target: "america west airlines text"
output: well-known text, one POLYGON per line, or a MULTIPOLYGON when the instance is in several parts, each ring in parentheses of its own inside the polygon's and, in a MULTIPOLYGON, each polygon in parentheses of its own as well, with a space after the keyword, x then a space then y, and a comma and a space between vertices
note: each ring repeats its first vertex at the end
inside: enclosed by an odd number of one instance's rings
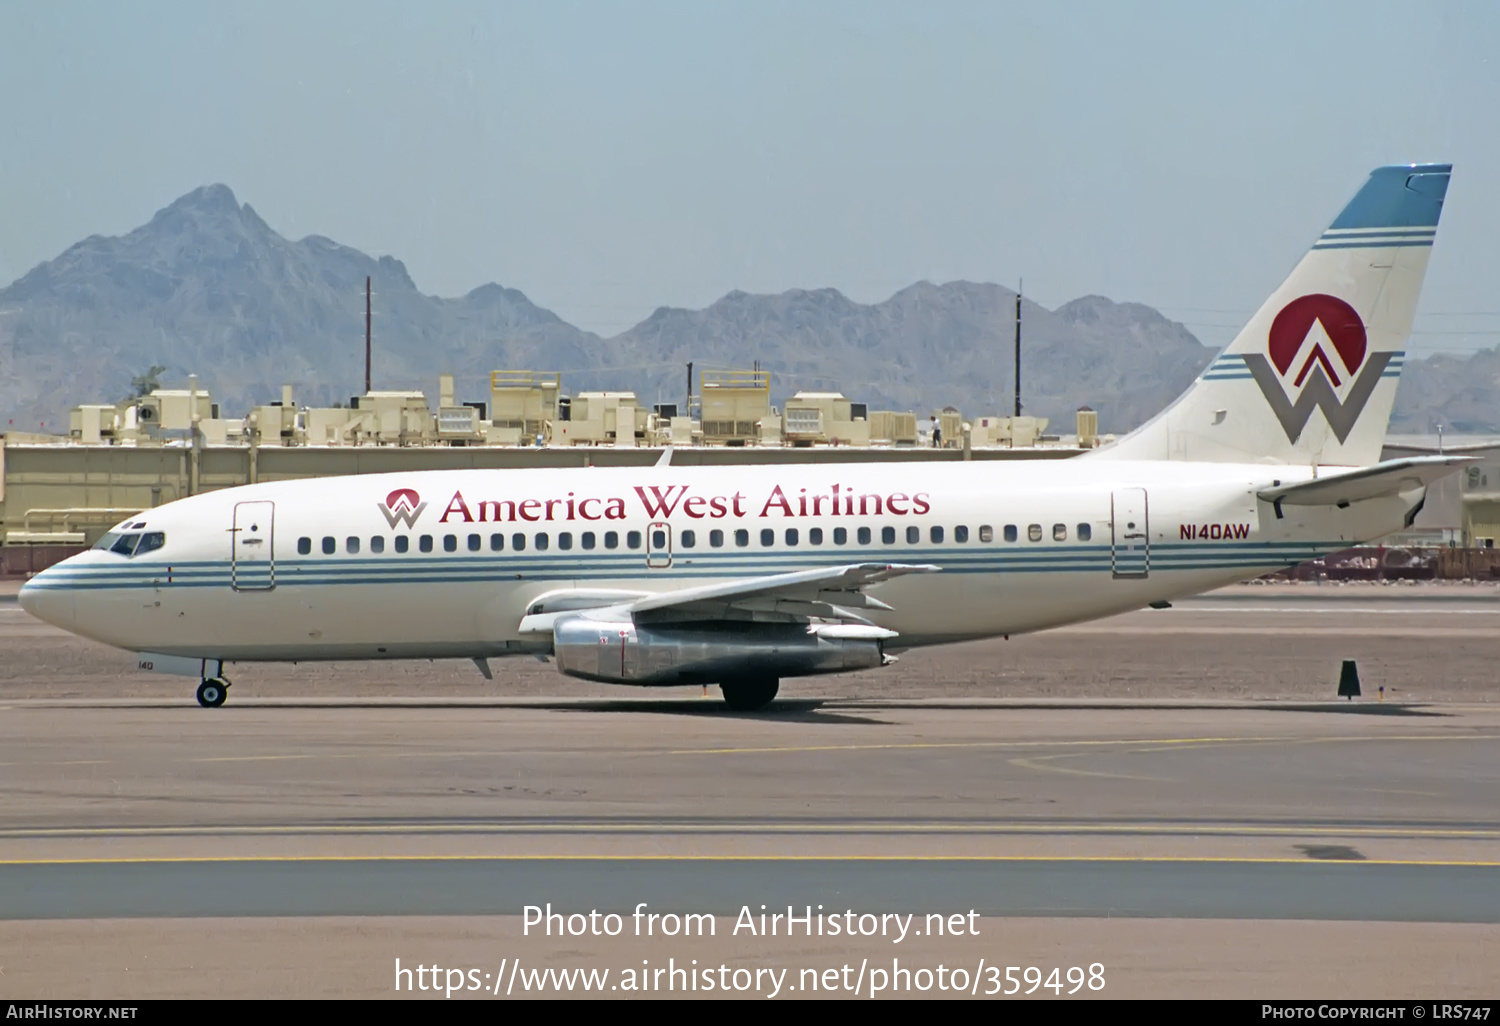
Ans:
MULTIPOLYGON (((678 514, 693 519, 895 515, 925 515, 932 511, 928 492, 905 493, 901 491, 857 493, 846 486, 833 484, 828 491, 809 494, 805 487, 790 495, 777 484, 763 500, 737 491, 728 495, 699 495, 686 485, 633 487, 634 497, 647 516, 661 520, 678 514)), ((439 523, 527 521, 531 522, 627 520, 629 500, 625 497, 578 496, 570 490, 565 497, 469 501, 457 490, 439 519, 439 523)))

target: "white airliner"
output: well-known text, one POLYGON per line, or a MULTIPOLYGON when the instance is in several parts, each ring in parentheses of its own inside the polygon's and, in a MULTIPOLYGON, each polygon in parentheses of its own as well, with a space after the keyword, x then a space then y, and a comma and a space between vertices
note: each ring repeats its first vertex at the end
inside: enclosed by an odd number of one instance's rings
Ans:
POLYGON ((1450 172, 1450 164, 1380 167, 1231 344, 1169 409, 1112 445, 1067 461, 674 468, 670 449, 653 468, 429 471, 255 484, 189 497, 119 523, 93 548, 33 577, 19 593, 24 609, 62 628, 138 653, 140 668, 198 676, 200 703, 218 707, 226 696, 225 666, 233 662, 465 658, 490 677, 489 659, 522 653, 554 658, 561 672, 585 680, 644 686, 718 684, 731 707, 754 710, 772 701, 782 678, 880 667, 904 649, 1033 631, 1103 617, 1245 580, 1402 529, 1423 505, 1426 486, 1463 461, 1441 456, 1377 462, 1450 172))

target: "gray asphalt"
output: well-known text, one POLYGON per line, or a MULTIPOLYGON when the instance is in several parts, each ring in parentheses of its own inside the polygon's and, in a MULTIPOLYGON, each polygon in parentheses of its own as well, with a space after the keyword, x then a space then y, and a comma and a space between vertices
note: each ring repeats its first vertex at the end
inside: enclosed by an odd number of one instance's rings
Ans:
POLYGON ((361 859, 15 864, 0 866, 0 919, 377 915, 518 915, 526 905, 552 905, 560 912, 630 913, 642 901, 651 911, 735 915, 746 905, 754 913, 821 906, 825 913, 977 912, 988 917, 1074 916, 1500 923, 1500 866, 1263 861, 929 860, 482 859, 361 859))

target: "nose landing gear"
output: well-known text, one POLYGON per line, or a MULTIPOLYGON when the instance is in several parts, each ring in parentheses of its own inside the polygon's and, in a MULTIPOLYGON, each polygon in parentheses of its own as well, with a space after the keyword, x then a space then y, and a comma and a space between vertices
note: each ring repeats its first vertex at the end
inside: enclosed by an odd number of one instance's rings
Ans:
POLYGON ((215 708, 222 706, 227 696, 229 682, 222 678, 214 677, 203 679, 197 690, 197 701, 204 707, 215 708))

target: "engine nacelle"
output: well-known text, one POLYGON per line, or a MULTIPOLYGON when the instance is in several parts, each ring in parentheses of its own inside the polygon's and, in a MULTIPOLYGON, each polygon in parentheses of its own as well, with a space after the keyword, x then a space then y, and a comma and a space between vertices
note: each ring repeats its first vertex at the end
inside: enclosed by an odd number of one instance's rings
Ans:
POLYGON ((591 681, 645 685, 707 684, 750 675, 784 678, 871 668, 885 664, 882 642, 896 633, 880 628, 836 625, 820 628, 797 624, 715 622, 698 625, 638 625, 632 622, 608 622, 576 617, 557 621, 553 629, 555 662, 562 673, 591 681))

